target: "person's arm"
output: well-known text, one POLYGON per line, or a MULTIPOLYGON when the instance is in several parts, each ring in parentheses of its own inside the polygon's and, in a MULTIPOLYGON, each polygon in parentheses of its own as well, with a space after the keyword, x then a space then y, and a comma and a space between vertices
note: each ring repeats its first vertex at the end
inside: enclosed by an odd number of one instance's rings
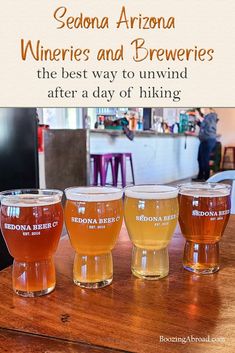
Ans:
POLYGON ((204 119, 203 117, 198 117, 200 118, 197 118, 196 124, 200 127, 204 119))

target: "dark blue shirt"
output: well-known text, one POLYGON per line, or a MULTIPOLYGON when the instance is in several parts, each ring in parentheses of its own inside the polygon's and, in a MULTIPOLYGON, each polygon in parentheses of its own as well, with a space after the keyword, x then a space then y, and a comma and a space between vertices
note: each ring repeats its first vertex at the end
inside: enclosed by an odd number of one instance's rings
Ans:
POLYGON ((202 141, 204 141, 210 139, 216 139, 217 120, 217 114, 215 113, 210 113, 206 115, 200 125, 199 139, 202 141))

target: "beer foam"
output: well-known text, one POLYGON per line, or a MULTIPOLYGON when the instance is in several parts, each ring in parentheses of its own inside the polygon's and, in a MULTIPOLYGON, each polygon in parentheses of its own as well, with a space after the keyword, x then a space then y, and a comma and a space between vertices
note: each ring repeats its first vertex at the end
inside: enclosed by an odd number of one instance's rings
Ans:
POLYGON ((178 188, 170 186, 162 185, 141 185, 137 186, 133 186, 125 188, 125 196, 132 198, 143 199, 167 199, 176 198, 178 195, 178 188))
POLYGON ((221 197, 230 195, 231 188, 230 185, 218 183, 188 183, 190 184, 185 184, 179 185, 180 191, 179 189, 179 194, 186 196, 203 197, 221 197))
POLYGON ((123 195, 123 193, 122 189, 120 189, 112 187, 73 187, 65 190, 65 195, 68 200, 77 201, 89 202, 110 201, 121 199, 123 195))
POLYGON ((61 201, 62 191, 60 195, 58 191, 58 194, 53 195, 41 194, 28 194, 8 195, 3 195, 1 202, 1 204, 5 206, 18 207, 33 207, 46 206, 58 203, 61 201))

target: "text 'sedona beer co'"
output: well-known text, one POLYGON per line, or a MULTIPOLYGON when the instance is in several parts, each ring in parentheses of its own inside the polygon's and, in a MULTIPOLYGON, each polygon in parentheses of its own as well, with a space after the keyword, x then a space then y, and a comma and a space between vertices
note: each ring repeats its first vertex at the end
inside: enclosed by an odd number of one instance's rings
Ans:
POLYGON ((132 265, 132 273, 137 277, 150 280, 160 279, 168 275, 169 271, 169 264, 168 251, 167 247, 173 235, 178 219, 178 189, 174 187, 159 185, 144 185, 142 186, 133 186, 125 188, 125 204, 124 209, 125 221, 130 238, 133 244, 132 265))
POLYGON ((55 288, 56 280, 54 263, 52 258, 57 248, 63 225, 63 211, 61 203, 62 192, 57 190, 41 190, 33 189, 31 190, 13 190, 0 193, 1 207, 1 229, 8 248, 10 253, 14 257, 13 268, 13 289, 17 294, 27 297, 35 297, 50 293, 55 288))
POLYGON ((111 251, 114 247, 121 229, 123 217, 122 197, 123 193, 121 189, 109 187, 79 187, 75 188, 69 188, 65 190, 66 197, 65 216, 66 226, 70 239, 72 245, 76 252, 74 262, 73 275, 74 283, 80 287, 89 288, 100 288, 110 284, 113 278, 113 264, 111 251))
POLYGON ((180 185, 179 198, 179 205, 180 209, 179 218, 179 222, 181 227, 182 233, 186 239, 183 262, 184 268, 190 271, 202 274, 208 274, 213 273, 219 270, 219 243, 229 219, 231 205, 230 194, 231 187, 225 184, 207 183, 189 183, 180 185))

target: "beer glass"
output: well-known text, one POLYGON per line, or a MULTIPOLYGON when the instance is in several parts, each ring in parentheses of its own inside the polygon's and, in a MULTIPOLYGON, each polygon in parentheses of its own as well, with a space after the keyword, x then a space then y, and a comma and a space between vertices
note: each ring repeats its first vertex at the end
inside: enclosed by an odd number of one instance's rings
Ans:
POLYGON ((62 192, 57 190, 43 190, 34 189, 30 190, 17 190, 5 191, 0 193, 1 210, 1 230, 10 254, 14 257, 12 276, 13 282, 13 289, 16 294, 26 297, 35 297, 50 293, 55 287, 56 282, 55 271, 53 256, 57 248, 63 225, 63 210, 61 204, 62 192))
POLYGON ((67 229, 71 243, 76 252, 74 261, 73 272, 73 280, 76 285, 85 288, 100 288, 108 285, 112 282, 113 276, 113 267, 111 251, 114 247, 122 225, 123 216, 122 197, 123 193, 120 189, 109 187, 73 187, 65 190, 67 200, 65 207, 65 220, 67 229))
POLYGON ((124 213, 126 226, 131 240, 133 244, 132 262, 131 266, 132 272, 137 277, 149 280, 155 280, 160 279, 168 275, 169 271, 169 264, 168 251, 167 247, 173 235, 177 223, 178 215, 178 189, 174 187, 159 185, 144 185, 140 186, 134 186, 125 188, 125 198, 124 213))
POLYGON ((219 242, 223 234, 229 218, 231 205, 230 196, 230 186, 225 184, 209 183, 188 183, 180 185, 179 196, 179 222, 181 227, 182 235, 186 238, 186 242, 184 250, 183 265, 185 269, 200 274, 210 274, 219 270, 219 242))

